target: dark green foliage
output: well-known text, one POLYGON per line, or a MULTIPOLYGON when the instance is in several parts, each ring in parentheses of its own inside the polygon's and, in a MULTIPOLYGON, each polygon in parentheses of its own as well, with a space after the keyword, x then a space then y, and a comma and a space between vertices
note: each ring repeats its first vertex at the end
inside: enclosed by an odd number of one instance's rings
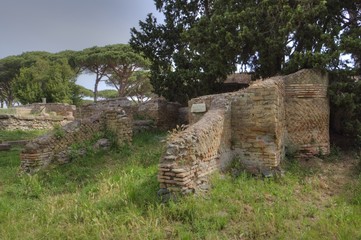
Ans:
POLYGON ((27 52, 17 56, 11 56, 6 58, 0 59, 0 102, 4 103, 8 106, 12 106, 14 102, 19 102, 23 104, 36 102, 40 102, 42 98, 46 97, 48 102, 60 102, 77 104, 80 100, 78 87, 75 83, 76 76, 78 71, 75 66, 70 65, 72 57, 71 50, 57 54, 53 54, 45 52, 27 52))
POLYGON ((135 50, 141 52, 151 60, 151 81, 156 93, 171 100, 175 100, 185 103, 189 98, 213 92, 215 85, 224 80, 227 75, 235 70, 237 65, 244 70, 253 70, 257 76, 266 77, 287 73, 291 73, 303 68, 318 68, 332 70, 344 67, 344 62, 340 60, 340 54, 351 54, 355 64, 351 67, 360 69, 360 4, 355 1, 349 0, 344 1, 336 0, 323 1, 301 0, 288 1, 282 0, 271 1, 265 0, 258 1, 244 0, 198 0, 194 1, 176 0, 155 0, 155 4, 158 10, 163 13, 165 18, 164 23, 158 23, 156 18, 149 14, 145 21, 140 21, 140 30, 133 28, 130 43, 135 50))
MULTIPOLYGON (((130 41, 131 46, 136 50, 143 53, 152 62, 150 79, 156 94, 161 95, 172 101, 177 101, 183 103, 196 96, 206 93, 211 93, 215 85, 220 77, 225 77, 227 73, 232 71, 235 67, 228 64, 228 59, 223 58, 218 52, 214 52, 207 56, 190 44, 189 38, 195 37, 189 35, 189 32, 198 21, 200 17, 209 15, 210 6, 208 1, 198 1, 189 2, 185 1, 155 1, 158 10, 162 11, 165 16, 165 22, 159 25, 152 15, 149 14, 145 22, 140 22, 141 31, 132 28, 132 37, 130 41), (219 62, 224 60, 224 65, 219 62)), ((209 47, 208 42, 204 42, 202 46, 209 47)), ((200 34, 201 37, 207 37, 203 34, 200 34)), ((218 48, 221 46, 214 46, 218 48)))
POLYGON ((337 133, 350 136, 354 138, 357 144, 361 146, 361 141, 359 142, 357 141, 361 136, 361 81, 356 78, 357 77, 352 77, 352 72, 340 71, 336 73, 330 74, 330 84, 329 91, 331 107, 331 129, 337 133))
POLYGON ((39 57, 34 59, 34 64, 28 67, 22 67, 19 73, 12 82, 12 87, 19 102, 25 104, 37 102, 41 102, 41 98, 46 98, 48 102, 52 102, 73 103, 73 97, 72 92, 77 91, 77 88, 75 84, 75 74, 68 64, 66 59, 61 59, 53 61, 39 57))
POLYGON ((21 67, 23 63, 23 59, 19 56, 9 56, 0 60, 0 98, 1 106, 2 108, 4 103, 8 106, 12 106, 15 100, 15 95, 13 89, 11 85, 13 79, 19 74, 20 70, 21 67))

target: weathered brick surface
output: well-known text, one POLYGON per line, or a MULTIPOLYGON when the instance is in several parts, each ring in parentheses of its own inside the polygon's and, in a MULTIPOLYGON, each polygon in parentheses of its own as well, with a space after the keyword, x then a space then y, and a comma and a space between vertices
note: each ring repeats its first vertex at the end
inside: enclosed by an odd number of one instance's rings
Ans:
POLYGON ((66 125, 62 128, 40 137, 33 140, 26 145, 20 156, 21 162, 21 168, 24 172, 33 173, 41 169, 46 168, 51 165, 63 164, 69 162, 69 147, 76 143, 81 143, 87 141, 93 137, 95 133, 101 132, 107 130, 112 131, 117 138, 118 145, 126 142, 130 142, 132 137, 132 119, 122 111, 109 110, 102 113, 86 119, 78 120, 72 122, 66 125))
POLYGON ((63 118, 64 117, 54 116, 39 116, 29 115, 25 116, 19 115, 0 115, 0 130, 10 130, 8 131, 16 130, 32 130, 36 129, 38 130, 51 129, 56 125, 64 125, 70 122, 72 122, 68 120, 63 118))
POLYGON ((248 88, 237 92, 205 96, 190 100, 189 109, 194 104, 205 104, 207 109, 203 112, 189 112, 190 127, 184 131, 176 134, 168 141, 167 150, 160 162, 158 179, 161 187, 171 191, 192 192, 197 190, 209 173, 226 166, 232 159, 236 159, 249 169, 256 168, 260 170, 276 168, 285 155, 286 147, 294 147, 299 149, 300 156, 308 157, 315 154, 327 154, 329 150, 329 140, 328 129, 329 109, 327 95, 327 76, 315 70, 303 70, 293 74, 282 77, 276 77, 262 81, 257 81, 248 88))
POLYGON ((328 154, 330 150, 329 137, 329 101, 327 95, 328 78, 327 75, 315 70, 302 70, 294 74, 290 75, 284 77, 286 97, 285 104, 287 128, 288 135, 287 136, 288 141, 287 145, 292 148, 296 148, 302 156, 308 157, 317 154, 328 154))
POLYGON ((204 177, 215 170, 220 168, 223 162, 229 160, 229 155, 231 143, 230 134, 230 108, 224 106, 220 108, 215 107, 207 112, 202 119, 182 132, 175 133, 169 138, 166 152, 159 165, 158 180, 161 184, 161 188, 166 188, 175 191, 180 191, 184 193, 193 191, 205 180, 204 177))
MULTIPOLYGON (((78 108, 76 114, 76 118, 81 119, 87 118, 94 115, 94 114, 98 114, 109 109, 122 109, 129 115, 133 115, 136 120, 152 120, 154 127, 163 130, 169 130, 175 127, 179 122, 178 116, 179 116, 178 110, 181 104, 169 102, 162 98, 157 98, 141 104, 137 105, 132 104, 132 102, 126 98, 116 98, 118 99, 113 99, 101 101, 83 106, 78 108)), ((134 126, 136 132, 140 131, 143 127, 139 125, 142 122, 137 122, 138 124, 134 126)), ((144 126, 145 129, 149 126, 144 126)), ((145 124, 149 125, 148 123, 145 124)))
POLYGON ((233 147, 237 156, 243 164, 260 167, 268 167, 270 168, 278 166, 284 153, 284 139, 285 117, 283 91, 284 89, 282 79, 278 78, 273 78, 265 81, 261 81, 254 84, 242 93, 234 94, 232 101, 232 133, 233 147))
POLYGON ((110 110, 123 110, 129 115, 131 115, 132 111, 132 105, 131 101, 126 98, 122 97, 124 98, 119 98, 107 100, 98 101, 95 103, 93 103, 78 107, 75 116, 78 119, 85 119, 91 117, 96 114, 100 114, 105 111, 110 110))
POLYGON ((36 103, 32 104, 26 105, 19 107, 15 107, 11 109, 13 113, 11 114, 0 114, 0 130, 22 130, 45 129, 52 129, 56 125, 64 125, 74 120, 73 114, 75 111, 76 107, 72 105, 57 103, 49 103, 45 104, 41 103, 36 103))
POLYGON ((171 102, 167 102, 164 98, 157 98, 141 104, 133 111, 135 116, 142 119, 149 119, 154 121, 154 125, 159 129, 164 130, 168 130, 176 127, 179 121, 178 117, 179 113, 180 104, 171 102))

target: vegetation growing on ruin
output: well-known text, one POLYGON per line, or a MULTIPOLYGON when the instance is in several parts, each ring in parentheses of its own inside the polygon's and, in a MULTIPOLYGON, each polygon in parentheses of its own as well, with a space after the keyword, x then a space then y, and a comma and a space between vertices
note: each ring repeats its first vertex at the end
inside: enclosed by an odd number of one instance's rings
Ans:
POLYGON ((29 140, 41 135, 45 133, 48 130, 33 130, 29 131, 17 130, 12 131, 0 130, 0 141, 4 141, 23 140, 29 140))
POLYGON ((162 204, 156 194, 159 187, 157 180, 158 163, 164 148, 165 134, 143 133, 135 137, 132 145, 101 152, 89 152, 86 156, 75 159, 73 163, 31 176, 27 175, 19 175, 19 149, 14 149, 9 152, 0 152, 0 239, 300 239, 356 239, 361 237, 361 216, 361 179, 357 167, 357 157, 352 153, 341 152, 338 148, 333 151, 332 158, 323 160, 316 158, 308 162, 289 160, 283 167, 286 171, 284 177, 271 179, 256 178, 245 173, 241 173, 235 178, 231 173, 213 174, 210 192, 181 198, 176 202, 162 204))

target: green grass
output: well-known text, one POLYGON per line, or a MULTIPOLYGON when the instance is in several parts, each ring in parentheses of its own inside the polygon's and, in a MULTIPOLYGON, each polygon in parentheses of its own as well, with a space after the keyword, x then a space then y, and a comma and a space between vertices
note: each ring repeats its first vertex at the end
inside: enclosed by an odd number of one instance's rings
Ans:
POLYGON ((136 136, 132 145, 106 152, 91 153, 82 158, 76 158, 73 163, 31 176, 18 175, 19 163, 19 148, 8 152, 0 152, 0 239, 361 239, 361 179, 356 179, 345 187, 341 192, 332 196, 325 196, 320 171, 307 169, 295 162, 287 164, 287 172, 283 178, 269 179, 264 180, 254 178, 244 173, 235 179, 227 174, 213 174, 212 179, 212 188, 209 193, 184 197, 177 202, 162 204, 156 194, 158 189, 157 176, 157 167, 159 159, 165 148, 161 140, 165 138, 165 134, 155 134, 145 133, 136 136))
POLYGON ((29 131, 17 130, 12 131, 0 130, 0 141, 5 141, 22 140, 26 140, 34 138, 39 136, 47 132, 47 130, 33 130, 29 131))

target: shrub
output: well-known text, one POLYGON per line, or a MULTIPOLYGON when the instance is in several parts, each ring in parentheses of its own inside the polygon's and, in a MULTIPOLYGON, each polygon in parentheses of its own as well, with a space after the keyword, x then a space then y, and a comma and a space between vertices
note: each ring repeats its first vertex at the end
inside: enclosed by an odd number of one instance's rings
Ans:
POLYGON ((331 127, 332 131, 345 136, 350 136, 354 139, 354 143, 361 146, 361 138, 358 136, 361 136, 361 81, 356 78, 354 73, 349 71, 339 71, 337 72, 330 73, 330 83, 329 90, 331 113, 331 127))

